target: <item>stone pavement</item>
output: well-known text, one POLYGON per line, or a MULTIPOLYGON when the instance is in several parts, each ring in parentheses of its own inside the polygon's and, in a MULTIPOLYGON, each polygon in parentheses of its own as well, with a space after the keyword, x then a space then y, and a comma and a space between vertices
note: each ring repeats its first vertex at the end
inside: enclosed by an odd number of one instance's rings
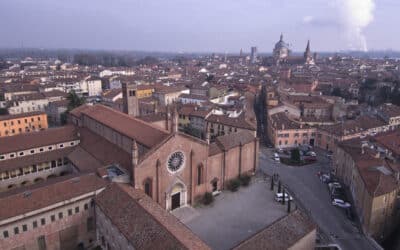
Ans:
POLYGON ((269 191, 269 184, 265 182, 263 178, 254 178, 249 187, 242 187, 236 192, 225 191, 215 197, 215 201, 211 205, 181 210, 176 212, 178 217, 196 234, 210 246, 214 249, 230 249, 242 241, 250 237, 259 231, 263 229, 278 219, 286 215, 286 206, 274 201, 274 192, 269 191))

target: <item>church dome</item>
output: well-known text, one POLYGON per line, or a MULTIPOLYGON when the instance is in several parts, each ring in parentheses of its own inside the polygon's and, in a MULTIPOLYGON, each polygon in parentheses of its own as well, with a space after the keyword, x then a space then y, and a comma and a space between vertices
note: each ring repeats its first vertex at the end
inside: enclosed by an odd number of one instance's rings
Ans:
POLYGON ((283 40, 283 35, 281 35, 280 39, 275 45, 275 49, 278 50, 285 48, 285 49, 289 49, 289 44, 285 43, 283 40))

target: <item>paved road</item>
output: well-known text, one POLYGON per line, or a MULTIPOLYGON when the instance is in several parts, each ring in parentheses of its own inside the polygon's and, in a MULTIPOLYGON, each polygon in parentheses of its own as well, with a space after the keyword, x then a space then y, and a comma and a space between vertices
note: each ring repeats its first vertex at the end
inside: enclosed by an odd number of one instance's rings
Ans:
POLYGON ((317 163, 311 165, 300 167, 293 167, 284 165, 274 161, 272 158, 272 149, 262 147, 260 151, 260 169, 268 175, 279 174, 281 181, 290 191, 295 198, 297 202, 301 206, 308 211, 311 216, 325 234, 329 236, 331 241, 337 244, 344 250, 354 250, 359 249, 361 250, 376 249, 366 238, 347 218, 342 210, 331 205, 330 196, 326 184, 322 183, 316 175, 318 171, 329 171, 330 167, 330 160, 325 157, 322 153, 318 154, 318 159, 317 163))

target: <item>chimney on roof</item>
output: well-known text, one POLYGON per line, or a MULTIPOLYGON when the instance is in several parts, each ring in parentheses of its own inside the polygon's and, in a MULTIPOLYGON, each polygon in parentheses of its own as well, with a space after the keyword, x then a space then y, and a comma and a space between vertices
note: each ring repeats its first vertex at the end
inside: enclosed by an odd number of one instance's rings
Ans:
MULTIPOLYGON (((361 153, 364 154, 365 154, 365 148, 370 148, 370 146, 368 142, 364 141, 362 141, 361 148, 361 153)), ((374 157, 376 158, 376 154, 374 157)), ((379 153, 377 154, 379 155, 379 153)), ((377 157, 379 158, 379 156, 377 157)))
POLYGON ((210 124, 208 121, 206 124, 206 131, 205 138, 208 144, 210 143, 210 136, 211 138, 210 131, 210 124))
POLYGON ((171 117, 171 131, 172 133, 176 133, 178 130, 178 118, 177 109, 176 105, 174 105, 174 109, 171 117))
POLYGON ((400 180, 400 173, 398 170, 397 172, 396 170, 395 175, 396 182, 399 182, 400 180))
POLYGON ((139 157, 139 151, 138 146, 136 142, 136 140, 133 140, 132 146, 131 159, 132 166, 131 181, 132 186, 135 187, 135 179, 134 177, 135 169, 138 165, 139 157))
POLYGON ((171 117, 169 105, 167 103, 166 108, 165 122, 165 126, 166 130, 170 130, 170 117, 171 117))
POLYGON ((286 129, 285 128, 285 125, 283 123, 282 125, 282 130, 286 129))

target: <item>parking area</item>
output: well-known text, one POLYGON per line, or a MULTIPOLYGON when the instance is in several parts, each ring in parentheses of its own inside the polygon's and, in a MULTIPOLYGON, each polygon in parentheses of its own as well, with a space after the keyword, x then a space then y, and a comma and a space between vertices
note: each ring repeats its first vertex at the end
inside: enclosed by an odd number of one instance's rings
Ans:
MULTIPOLYGON (((270 190, 270 186, 261 176, 254 178, 250 186, 246 187, 242 187, 236 192, 225 191, 216 197, 214 202, 208 206, 194 208, 193 213, 183 210, 187 214, 183 217, 179 211, 172 213, 178 213, 177 217, 191 229, 196 234, 210 246, 214 249, 230 249, 242 241, 250 237, 259 231, 287 214, 287 206, 280 204, 274 200, 275 193, 270 190)), ((294 209, 294 203, 292 207, 294 209)))
POLYGON ((329 172, 318 172, 317 175, 322 183, 325 183, 329 193, 331 199, 332 205, 338 207, 355 226, 357 222, 356 214, 352 205, 352 200, 350 192, 334 175, 333 173, 329 172))
POLYGON ((336 243, 343 249, 359 250, 375 249, 375 247, 360 231, 353 221, 349 220, 343 209, 332 205, 332 198, 327 184, 321 181, 318 175, 320 173, 331 173, 331 161, 328 152, 314 148, 317 158, 317 162, 301 167, 289 166, 279 163, 273 159, 274 149, 262 147, 260 151, 260 169, 265 173, 271 176, 278 175, 283 184, 290 190, 298 205, 304 209, 314 220, 318 225, 322 232, 321 236, 325 243, 336 243))

